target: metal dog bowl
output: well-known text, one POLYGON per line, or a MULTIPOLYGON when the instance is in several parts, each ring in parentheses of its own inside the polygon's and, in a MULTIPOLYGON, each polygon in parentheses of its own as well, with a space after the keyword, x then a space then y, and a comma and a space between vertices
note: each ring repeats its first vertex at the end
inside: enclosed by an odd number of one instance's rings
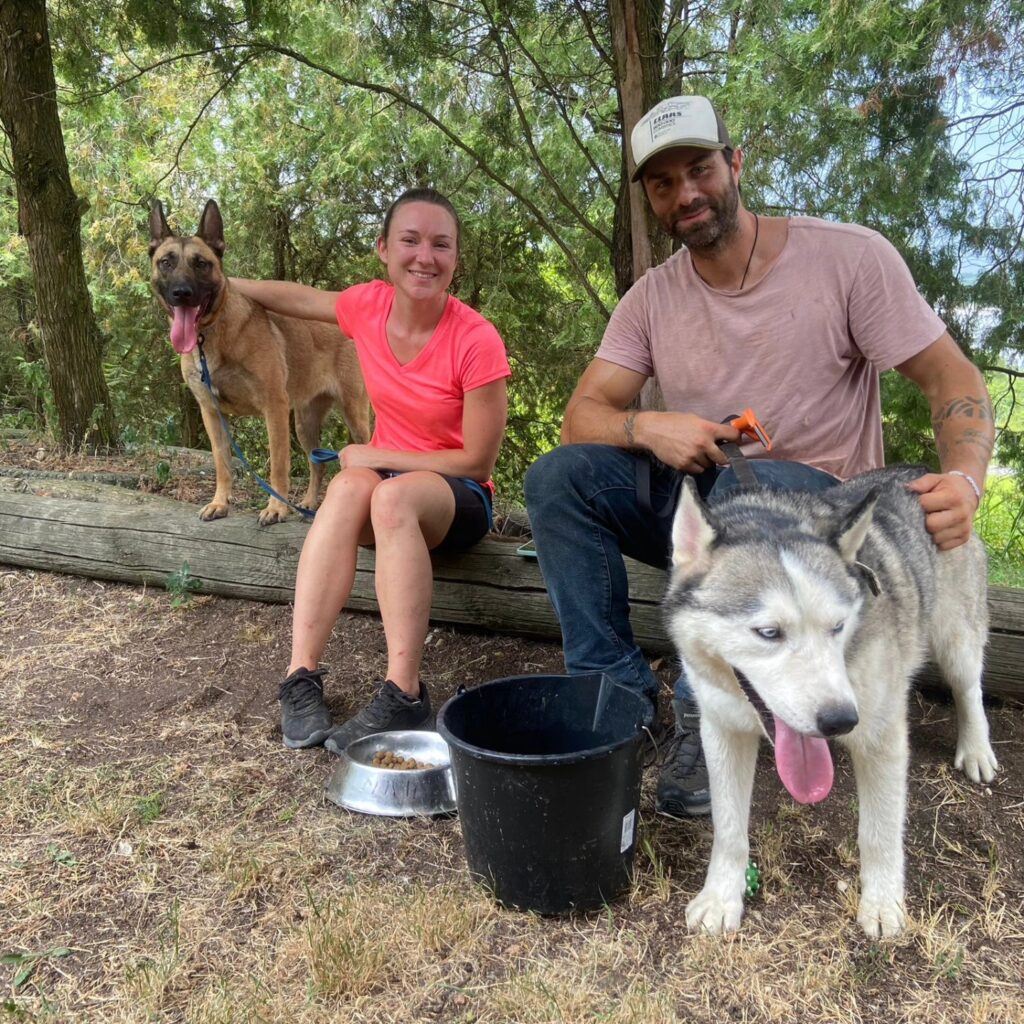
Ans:
POLYGON ((445 814, 455 811, 456 801, 448 745, 437 732, 406 730, 373 734, 350 743, 326 784, 326 796, 341 807, 362 813, 395 817, 445 814), (428 769, 392 769, 373 766, 372 759, 381 750, 436 766, 428 769))

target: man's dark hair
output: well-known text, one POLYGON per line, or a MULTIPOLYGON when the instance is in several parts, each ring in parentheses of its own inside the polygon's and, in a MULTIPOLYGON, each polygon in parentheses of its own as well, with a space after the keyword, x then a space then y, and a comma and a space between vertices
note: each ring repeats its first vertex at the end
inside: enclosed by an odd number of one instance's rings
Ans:
POLYGON ((417 187, 406 190, 391 204, 386 213, 383 221, 382 236, 386 242, 393 215, 400 206, 410 202, 424 202, 439 206, 449 212, 455 221, 456 231, 456 249, 459 248, 461 233, 461 223, 458 215, 454 207, 447 197, 433 188, 425 187, 417 187))

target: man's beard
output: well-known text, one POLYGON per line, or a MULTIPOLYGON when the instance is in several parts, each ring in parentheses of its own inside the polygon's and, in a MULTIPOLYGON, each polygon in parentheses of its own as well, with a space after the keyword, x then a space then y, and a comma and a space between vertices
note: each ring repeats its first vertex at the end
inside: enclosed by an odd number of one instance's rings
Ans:
POLYGON ((675 211, 665 226, 670 235, 684 244, 688 250, 711 254, 721 249, 738 230, 739 193, 736 184, 730 179, 729 185, 720 196, 706 199, 685 209, 675 211), (709 207, 713 214, 701 222, 685 228, 677 226, 679 218, 696 212, 709 207))

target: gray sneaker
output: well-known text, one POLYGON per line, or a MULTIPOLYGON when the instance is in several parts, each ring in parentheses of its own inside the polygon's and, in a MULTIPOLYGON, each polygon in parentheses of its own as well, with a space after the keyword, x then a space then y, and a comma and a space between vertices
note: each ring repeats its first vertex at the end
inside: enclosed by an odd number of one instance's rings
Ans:
POLYGON ((699 709, 694 701, 685 700, 679 702, 680 713, 677 717, 676 732, 665 751, 656 787, 655 804, 657 812, 674 818, 706 816, 711 812, 709 779, 699 732, 699 709))
POLYGON ((294 749, 320 745, 329 734, 333 724, 331 716, 323 699, 323 678, 326 670, 310 670, 301 666, 281 683, 278 696, 281 704, 281 725, 284 746, 294 749))
POLYGON ((411 698, 390 680, 385 680, 371 702, 351 718, 331 731, 324 744, 326 749, 340 756, 351 742, 377 732, 431 728, 433 718, 429 694, 425 683, 420 681, 420 695, 418 699, 411 698))

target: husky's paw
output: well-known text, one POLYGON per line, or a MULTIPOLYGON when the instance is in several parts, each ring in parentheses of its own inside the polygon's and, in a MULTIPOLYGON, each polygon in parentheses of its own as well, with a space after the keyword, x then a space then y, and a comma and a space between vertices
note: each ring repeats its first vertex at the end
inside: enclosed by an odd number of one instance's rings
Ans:
POLYGON ((261 526, 268 526, 285 521, 290 515, 290 509, 285 505, 273 498, 260 513, 258 517, 258 524, 261 526))
POLYGON ((228 516, 228 506, 226 502, 221 502, 214 500, 202 508, 199 513, 199 518, 203 521, 211 521, 228 516))
POLYGON ((720 934, 724 932, 735 932, 739 927, 743 912, 743 902, 741 897, 731 898, 710 890, 706 886, 687 906, 685 914, 687 926, 690 931, 702 931, 708 934, 720 934))
POLYGON ((976 783, 988 783, 992 781, 999 767, 997 760, 987 740, 972 743, 964 740, 958 743, 954 761, 954 767, 962 772, 972 781, 976 783))
POLYGON ((896 937, 906 925, 906 920, 902 900, 892 897, 863 897, 860 902, 857 918, 859 924, 867 936, 871 939, 896 937))

